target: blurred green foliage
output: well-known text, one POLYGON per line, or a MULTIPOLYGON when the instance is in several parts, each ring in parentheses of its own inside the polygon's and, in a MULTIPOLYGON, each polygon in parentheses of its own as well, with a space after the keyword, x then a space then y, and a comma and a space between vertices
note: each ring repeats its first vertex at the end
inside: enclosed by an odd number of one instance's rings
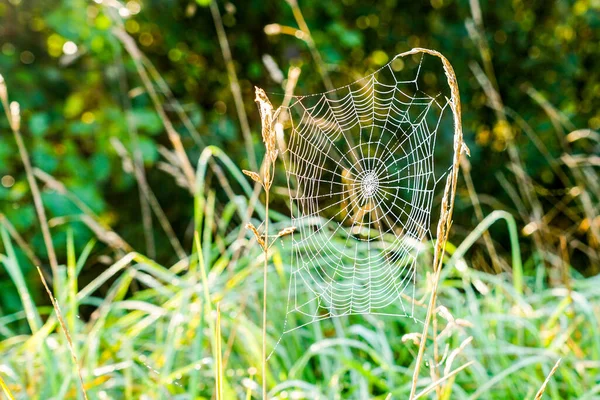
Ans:
MULTIPOLYGON (((229 82, 211 14, 205 1, 130 0, 124 3, 121 15, 105 4, 84 0, 41 1, 13 0, 0 2, 0 70, 8 85, 10 97, 21 104, 23 133, 34 165, 60 180, 135 248, 144 249, 139 200, 135 179, 125 168, 110 139, 116 138, 132 151, 125 105, 128 96, 132 104, 132 122, 138 132, 149 182, 181 240, 190 245, 189 225, 193 212, 191 197, 175 183, 173 177, 158 168, 161 161, 160 146, 171 148, 167 136, 130 58, 111 29, 122 24, 152 62, 188 112, 204 142, 222 147, 243 168, 249 167, 229 82)), ((300 0, 299 4, 335 86, 345 84, 385 64, 395 54, 417 46, 440 50, 454 65, 461 89, 466 140, 470 147, 474 181, 479 194, 492 196, 500 204, 511 203, 495 175, 507 169, 506 139, 469 64, 481 62, 478 47, 466 28, 473 15, 468 0, 397 1, 387 0, 367 2, 355 0, 332 1, 300 0)), ((559 1, 481 0, 481 12, 503 102, 532 126, 555 158, 563 152, 547 113, 525 93, 527 85, 536 89, 579 128, 600 129, 600 2, 596 0, 559 1)), ((296 95, 324 91, 324 86, 306 43, 290 35, 265 35, 264 27, 273 23, 296 27, 294 17, 286 1, 247 0, 219 2, 257 151, 261 153, 260 122, 253 101, 253 85, 282 94, 281 84, 274 81, 261 61, 265 54, 271 55, 284 74, 291 64, 302 68, 296 95)), ((0 209, 43 259, 45 252, 24 172, 6 119, 0 120, 0 209)), ((551 190, 562 188, 540 154, 516 125, 516 142, 528 174, 541 185, 551 190)), ((64 258, 67 228, 73 229, 79 249, 94 235, 81 223, 74 222, 51 229, 60 258, 64 258)), ((80 212, 66 197, 45 190, 42 196, 51 218, 80 212)), ((175 125, 190 158, 194 162, 202 151, 182 124, 175 125)), ((458 213, 456 225, 467 231, 477 223, 472 212, 458 213)), ((174 254, 167 246, 157 246, 158 260, 174 261, 174 254)), ((156 223, 154 232, 158 243, 167 241, 156 223)), ((469 197, 462 191, 458 199, 458 210, 469 197)), ((489 202, 483 205, 487 212, 494 205, 489 202)))

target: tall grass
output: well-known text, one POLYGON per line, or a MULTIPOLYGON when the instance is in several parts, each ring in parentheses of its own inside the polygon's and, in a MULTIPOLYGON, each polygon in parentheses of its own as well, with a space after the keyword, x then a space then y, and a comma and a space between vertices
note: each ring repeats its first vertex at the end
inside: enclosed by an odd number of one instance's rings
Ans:
MULTIPOLYGON (((239 331, 222 377, 224 398, 261 397, 260 385, 254 379, 262 358, 260 329, 262 277, 260 250, 252 246, 230 267, 229 262, 238 245, 238 226, 228 234, 201 244, 199 234, 190 260, 166 268, 136 253, 130 253, 93 281, 77 291, 75 307, 93 305, 98 309, 87 322, 76 317, 72 340, 81 360, 81 370, 89 397, 168 398, 185 393, 207 396, 217 392, 213 383, 219 372, 219 336, 227 337, 234 328, 239 331), (255 294, 243 313, 237 314, 243 298, 255 294), (133 281, 138 281, 145 288, 126 296, 133 281), (95 296, 98 288, 111 282, 105 298, 95 296), (220 303, 220 336, 213 303, 220 303), (219 248, 218 239, 228 244, 224 250, 219 248)), ((600 368, 596 361, 600 355, 597 309, 600 296, 597 291, 598 278, 573 279, 571 289, 546 286, 544 266, 537 261, 536 275, 523 277, 522 286, 504 275, 494 275, 470 269, 464 257, 477 238, 455 247, 449 244, 438 288, 440 329, 437 339, 444 354, 442 368, 448 371, 442 381, 420 376, 416 395, 424 397, 440 384, 442 398, 534 398, 559 356, 563 361, 546 388, 547 398, 593 398, 600 390, 595 384, 600 368), (456 353, 457 346, 470 337, 472 341, 456 353)), ((352 391, 363 384, 373 398, 406 398, 409 394, 417 345, 398 339, 419 328, 409 319, 392 320, 372 317, 346 319, 346 337, 337 337, 331 321, 322 323, 323 338, 317 340, 314 329, 305 328, 285 338, 269 363, 268 396, 279 399, 292 393, 306 398, 353 397, 352 391), (342 345, 350 350, 350 357, 339 357, 342 345), (330 368, 320 368, 319 358, 330 368)), ((75 396, 77 378, 64 336, 58 332, 59 323, 47 308, 35 306, 24 279, 14 275, 29 313, 33 333, 16 335, 28 319, 25 313, 2 317, 2 325, 13 334, 2 339, 0 375, 16 398, 45 398, 58 389, 75 396), (48 347, 51 351, 30 352, 31 346, 48 347), (46 370, 54 364, 55 374, 46 370)), ((279 336, 277 322, 283 317, 291 246, 285 242, 271 249, 275 275, 270 281, 268 343, 273 344, 279 336)), ((431 272, 432 245, 419 262, 421 275, 431 272)), ((213 228, 222 222, 211 201, 205 201, 203 215, 213 215, 213 228)), ((480 233, 504 217, 495 214, 475 231, 480 233)), ((57 297, 66 316, 73 306, 67 296, 57 297)), ((422 275, 417 293, 420 299, 431 289, 422 275)), ((274 214, 274 228, 284 228, 290 222, 274 214)), ((18 260, 9 255, 1 257, 5 266, 18 260)), ((11 248, 10 236, 3 234, 3 248, 11 248)), ((525 264, 536 263, 535 259, 527 259, 525 264)), ((60 286, 59 293, 69 293, 60 286)))
MULTIPOLYGON (((394 399, 434 397, 440 399, 574 398, 591 399, 600 397, 600 277, 583 278, 569 263, 569 249, 578 248, 597 261, 597 245, 578 243, 572 234, 560 236, 561 252, 555 252, 553 234, 547 222, 557 210, 544 211, 520 161, 515 142, 509 153, 517 180, 504 185, 516 202, 520 220, 504 210, 478 214, 479 225, 458 243, 448 236, 453 208, 449 196, 442 216, 437 242, 426 243, 417 265, 416 312, 428 320, 424 327, 411 320, 369 316, 319 322, 284 337, 266 366, 265 349, 279 342, 282 321, 286 318, 287 283, 291 273, 291 243, 284 237, 276 243, 269 239, 269 231, 286 232, 291 220, 258 201, 259 194, 224 151, 216 147, 205 147, 194 169, 153 85, 161 80, 129 36, 117 29, 114 33, 129 53, 175 150, 171 165, 193 196, 195 234, 189 250, 176 241, 170 241, 180 261, 166 266, 135 250, 90 214, 82 217, 101 240, 117 251, 113 264, 81 288, 79 276, 94 250, 94 240, 77 255, 70 236, 64 265, 51 259, 51 237, 47 246, 53 273, 52 306, 31 291, 31 278, 25 275, 19 251, 38 264, 39 260, 6 219, 0 220, 0 261, 17 291, 23 311, 0 317, 0 389, 10 399, 122 398, 126 399, 217 398, 359 398, 394 399), (499 222, 510 238, 509 271, 500 268, 493 274, 475 269, 469 258, 471 248, 484 240, 488 249, 495 247, 489 228, 499 222), (532 235, 537 253, 521 254, 521 241, 532 235), (560 266, 564 272, 562 280, 550 279, 547 264, 560 266), (253 235, 244 228, 248 221, 256 227, 265 222, 264 234, 253 235), (228 193, 227 203, 218 208, 215 191, 228 193), (79 310, 86 308, 94 311, 84 319, 79 310), (423 363, 429 374, 419 373, 423 363)), ((598 182, 588 161, 570 163, 561 175, 569 195, 579 202, 569 206, 588 223, 589 238, 596 238, 598 182)), ((481 47, 483 68, 473 65, 474 73, 484 89, 502 127, 511 120, 524 124, 499 98, 492 63, 487 52, 479 2, 470 1, 475 25, 472 35, 481 47)), ((292 32, 307 43, 327 87, 332 84, 297 2, 288 0, 300 29, 278 26, 278 33, 292 32)), ((43 231, 50 234, 35 177, 66 196, 70 192, 50 177, 35 171, 25 156, 23 160, 43 231)), ((141 190, 171 240, 175 236, 148 187, 141 190)), ((572 128, 558 112, 529 90, 530 95, 542 104, 558 130, 572 128)), ((211 7, 227 65, 231 64, 231 56, 215 3, 211 7)), ((456 191, 459 159, 455 158, 455 167, 449 181, 448 196, 456 191)), ((596 137, 594 133, 573 135, 567 142, 596 137)), ((11 113, 9 117, 18 142, 20 135, 11 113)), ((558 161, 546 152, 545 156, 555 168, 558 161)), ((234 97, 236 75, 229 73, 234 97)), ((458 158, 463 148, 460 139, 455 149, 458 158)), ((242 125, 243 105, 236 102, 242 125)), ((10 112, 8 101, 3 97, 4 109, 10 112)), ((182 109, 179 118, 187 119, 182 109)), ((572 156, 567 147, 564 156, 572 156)))

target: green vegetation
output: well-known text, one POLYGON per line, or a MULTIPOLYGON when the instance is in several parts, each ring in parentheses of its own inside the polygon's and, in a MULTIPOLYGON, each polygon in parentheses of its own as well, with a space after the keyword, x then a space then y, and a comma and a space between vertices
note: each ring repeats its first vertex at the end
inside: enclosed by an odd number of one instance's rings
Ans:
MULTIPOLYGON (((275 351, 267 364, 265 379, 270 398, 409 398, 422 325, 404 317, 352 316, 311 324, 282 337, 292 254, 290 236, 280 237, 268 253, 267 336, 262 337, 264 253, 245 224, 269 221, 271 235, 291 226, 283 167, 276 167, 269 201, 241 169, 256 171, 264 153, 260 115, 254 103, 254 85, 265 88, 275 106, 286 99, 269 93, 309 94, 346 84, 386 64, 395 54, 420 46, 442 51, 455 68, 461 93, 465 141, 472 152, 461 164, 452 229, 446 250, 417 390, 422 398, 453 399, 600 399, 600 180, 598 176, 600 145, 600 4, 594 0, 544 2, 432 0, 428 2, 378 1, 368 5, 358 1, 194 2, 87 1, 35 2, 12 0, 0 4, 0 95, 7 117, 0 122, 0 391, 8 399, 131 399, 262 398, 262 339, 275 351), (38 264, 57 302, 54 308, 36 268, 38 264)), ((426 242, 417 266, 416 313, 424 319, 431 293, 435 242, 426 242)), ((441 87, 445 78, 432 74, 423 76, 429 88, 441 87)), ((441 139, 451 144, 452 131, 440 130, 441 139)))

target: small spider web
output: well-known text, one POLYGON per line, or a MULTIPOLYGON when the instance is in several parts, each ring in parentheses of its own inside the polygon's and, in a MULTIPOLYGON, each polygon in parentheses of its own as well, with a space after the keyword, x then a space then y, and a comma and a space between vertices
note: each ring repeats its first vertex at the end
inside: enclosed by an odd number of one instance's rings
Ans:
POLYGON ((345 87, 321 94, 295 97, 287 110, 291 120, 291 129, 283 155, 290 194, 293 227, 297 228, 292 239, 292 270, 289 284, 287 314, 283 330, 284 334, 311 323, 328 318, 360 314, 403 316, 417 320, 414 309, 416 261, 426 236, 430 236, 431 214, 437 184, 444 175, 436 176, 434 158, 437 133, 444 115, 448 114, 450 100, 440 94, 432 96, 420 91, 419 84, 423 57, 410 80, 400 80, 392 62, 370 75, 345 87))

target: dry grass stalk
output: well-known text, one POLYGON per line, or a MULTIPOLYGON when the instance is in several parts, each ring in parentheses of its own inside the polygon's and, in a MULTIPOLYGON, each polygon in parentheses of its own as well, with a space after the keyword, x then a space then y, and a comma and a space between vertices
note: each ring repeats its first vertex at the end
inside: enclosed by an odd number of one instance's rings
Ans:
POLYGON ((411 399, 418 399, 426 395, 432 391, 440 386, 441 384, 457 375, 458 373, 472 365, 475 361, 471 361, 462 365, 448 374, 438 380, 433 382, 420 392, 411 399))
POLYGON ((210 4, 210 9, 215 25, 219 42, 225 63, 226 69, 230 83, 230 88, 233 96, 245 143, 250 166, 253 169, 257 169, 258 166, 252 143, 252 139, 249 125, 247 115, 245 111, 242 95, 239 83, 233 62, 231 51, 218 6, 214 0, 210 4))
MULTIPOLYGON (((262 174, 252 171, 242 171, 248 176, 263 187, 265 194, 265 209, 264 234, 261 234, 255 226, 250 224, 245 225, 255 236, 264 253, 263 276, 263 307, 262 330, 262 393, 263 399, 267 398, 266 376, 267 376, 266 362, 267 358, 266 346, 267 308, 267 291, 269 250, 271 243, 269 243, 269 207, 270 191, 274 177, 275 165, 278 155, 277 142, 275 124, 280 113, 281 107, 275 111, 264 90, 256 87, 255 92, 256 96, 255 101, 257 102, 261 118, 262 128, 262 137, 266 152, 262 165, 262 174)), ((294 228, 288 228, 279 232, 278 237, 293 233, 294 228)))
POLYGON ((549 382, 551 378, 558 368, 562 359, 558 359, 554 366, 546 378, 536 395, 534 399, 537 400, 541 400, 546 387, 549 382))
POLYGON ((174 110, 188 131, 195 142, 200 147, 206 147, 206 144, 197 130, 183 107, 174 95, 170 88, 165 81, 151 61, 142 52, 143 63, 158 86, 160 90, 165 96, 169 103, 168 103, 174 110))
MULTIPOLYGON (((262 136, 266 151, 263 166, 262 185, 265 192, 265 228, 264 239, 262 246, 264 254, 263 277, 263 307, 262 330, 262 353, 261 357, 262 365, 261 371, 262 379, 262 393, 263 399, 267 399, 267 388, 266 377, 267 373, 266 364, 267 354, 266 350, 267 300, 268 264, 269 236, 269 193, 273 178, 272 169, 274 170, 277 153, 275 146, 276 137, 273 125, 273 108, 265 93, 262 89, 255 88, 256 98, 255 100, 258 104, 261 117, 262 127, 262 136)), ((258 231, 254 231, 256 236, 258 231)), ((260 244, 260 237, 258 239, 260 244)))
MULTIPOLYGON (((287 108, 291 101, 301 70, 297 67, 290 67, 288 71, 288 75, 285 87, 285 94, 280 110, 287 108)), ((243 172, 256 182, 256 183, 244 220, 247 224, 254 211, 254 205, 258 198, 259 192, 262 185, 260 175, 254 172, 244 170, 243 172)), ((279 148, 285 151, 285 142, 283 136, 283 125, 290 116, 285 112, 279 112, 275 124, 275 133, 279 148)), ((229 357, 237 331, 237 324, 234 324, 228 341, 227 348, 224 359, 224 368, 227 364, 229 357)), ((264 245, 264 241, 261 245, 262 240, 261 236, 257 229, 251 224, 245 226, 252 231, 262 248, 264 245)), ((235 265, 237 259, 240 255, 243 247, 239 247, 233 255, 231 265, 235 265)), ((293 233, 296 228, 287 228, 278 233, 278 237, 284 236, 283 232, 289 229, 290 231, 285 233, 285 235, 293 233)), ((238 314, 242 314, 246 307, 247 301, 243 300, 238 314)), ((237 241, 243 237, 244 231, 240 230, 237 241)), ((229 268, 229 273, 232 274, 233 270, 229 268)), ((286 153, 279 153, 282 156, 286 153)), ((266 162, 266 158, 262 163, 266 162)))
POLYGON ((471 68, 485 93, 495 114, 498 125, 502 127, 509 157, 514 167, 518 187, 522 197, 531 205, 531 215, 528 215, 525 221, 536 224, 539 228, 533 234, 533 240, 541 255, 547 253, 546 243, 552 243, 548 240, 549 234, 546 226, 540 222, 543 212, 542 207, 529 177, 526 173, 517 148, 514 141, 515 133, 506 117, 505 107, 499 92, 491 55, 492 53, 486 40, 485 29, 479 0, 470 0, 470 6, 474 21, 467 24, 469 34, 477 45, 482 59, 484 71, 480 69, 478 63, 471 63, 471 68))
MULTIPOLYGON (((484 217, 483 212, 476 189, 475 188, 470 172, 471 168, 471 164, 467 158, 461 158, 461 165, 463 174, 471 202, 474 208, 475 214, 479 223, 483 221, 484 217)), ((494 270, 497 273, 503 272, 500 264, 500 260, 497 253, 490 234, 487 229, 482 235, 487 250, 490 256, 494 270)))
POLYGON ((44 287, 52 303, 54 309, 57 315, 60 325, 67 340, 70 352, 74 362, 78 375, 81 387, 82 392, 85 400, 89 400, 86 392, 84 383, 79 364, 71 337, 65 323, 59 306, 55 298, 50 290, 48 286, 41 270, 38 266, 37 270, 44 287))
MULTIPOLYGON (((280 109, 286 109, 290 104, 301 70, 297 67, 291 67, 288 71, 288 76, 287 83, 285 87, 285 95, 280 109)), ((249 205, 244 218, 243 223, 244 225, 248 223, 254 211, 254 205, 258 199, 260 192, 261 186, 259 177, 251 197, 249 201, 249 205)), ((285 149, 285 144, 282 131, 283 129, 284 118, 289 117, 287 112, 280 112, 278 115, 277 122, 275 125, 275 133, 280 148, 284 151, 285 149)), ((240 247, 234 254, 230 265, 235 265, 235 262, 241 253, 242 247, 240 247)), ((244 234, 244 230, 240 230, 237 241, 241 240, 244 234)), ((280 156, 284 156, 285 153, 281 153, 280 156)), ((266 160, 262 160, 264 165, 266 160)), ((252 171, 246 171, 254 174, 252 171)))
MULTIPOLYGON (((571 152, 570 143, 568 139, 569 134, 565 137, 567 131, 575 131, 575 127, 566 115, 556 108, 539 92, 534 88, 526 84, 522 87, 530 97, 540 105, 551 121, 557 134, 559 142, 567 152, 571 152)), ((600 158, 592 156, 587 158, 583 165, 578 163, 575 164, 565 163, 570 169, 577 185, 582 189, 579 199, 586 217, 590 222, 594 219, 596 214, 592 198, 589 191, 593 190, 593 187, 582 172, 581 169, 586 164, 600 166, 600 158)), ((596 254, 596 259, 600 254, 598 248, 600 244, 600 227, 595 224, 590 224, 590 243, 596 254)), ((567 154, 560 158, 564 161, 572 157, 567 154)), ((600 192, 596 191, 596 195, 600 195, 600 192)))
POLYGON ((309 48, 311 55, 317 66, 319 74, 320 74, 327 91, 333 91, 334 87, 329 76, 326 66, 315 44, 310 31, 299 6, 297 0, 286 0, 292 10, 293 15, 300 29, 301 35, 296 32, 294 36, 305 41, 309 48))
POLYGON ((58 276, 58 263, 51 236, 40 192, 35 179, 32 164, 21 134, 20 129, 21 116, 19 104, 13 101, 9 106, 8 96, 8 92, 4 78, 0 74, 0 98, 16 142, 18 147, 19 153, 25 169, 27 180, 31 190, 35 208, 41 228, 44 241, 53 275, 54 277, 58 276))
MULTIPOLYGON (((524 220, 536 228, 531 233, 539 254, 555 254, 560 244, 555 240, 557 236, 552 234, 551 229, 542 221, 543 209, 530 178, 526 174, 517 149, 514 143, 514 135, 510 125, 506 119, 507 111, 502 102, 494 72, 491 56, 485 33, 479 0, 470 0, 472 14, 475 21, 467 24, 469 34, 478 46, 483 62, 485 73, 475 64, 471 65, 477 79, 484 90, 489 100, 491 108, 496 112, 498 122, 507 128, 507 139, 506 143, 510 159, 514 166, 517 184, 522 196, 531 206, 531 214, 524 220)), ((565 132, 576 129, 568 118, 545 99, 542 94, 530 85, 524 84, 520 88, 531 97, 545 111, 556 131, 558 141, 568 153, 570 141, 568 135, 565 138, 565 132)), ((576 185, 583 189, 578 199, 585 214, 585 218, 591 221, 595 214, 592 200, 588 191, 589 181, 578 167, 570 167, 576 185)), ((589 240, 592 253, 590 257, 597 260, 600 256, 598 248, 600 241, 600 228, 592 226, 589 232, 589 240)), ((550 262, 556 270, 560 268, 560 263, 553 262, 545 256, 542 261, 546 264, 550 262)), ((563 184, 567 185, 563 171, 556 174, 563 180, 563 184)), ((550 161, 550 165, 555 163, 550 161)), ((600 194, 597 190, 596 195, 600 194)))
POLYGON ((134 160, 133 165, 138 188, 138 195, 144 231, 144 235, 147 253, 150 258, 156 257, 156 250, 153 229, 153 221, 149 203, 146 194, 149 190, 149 186, 147 180, 137 127, 132 114, 132 103, 129 94, 129 88, 122 53, 118 52, 116 56, 118 60, 119 78, 119 83, 123 107, 125 112, 128 129, 128 133, 133 150, 134 160))
POLYGON ((80 214, 78 215, 55 217, 49 221, 49 225, 53 227, 70 222, 74 220, 78 220, 86 225, 95 235, 99 240, 115 250, 121 250, 129 253, 135 250, 119 235, 108 227, 102 224, 97 220, 86 214, 80 214))
POLYGON ((185 175, 188 185, 189 192, 193 193, 195 184, 195 175, 194 170, 184 148, 180 137, 166 113, 158 95, 143 64, 143 57, 133 38, 124 30, 120 28, 114 28, 112 32, 122 43, 134 62, 135 67, 154 106, 157 113, 162 121, 170 141, 178 157, 179 165, 185 175))
MULTIPOLYGON (((187 255, 175 233, 155 194, 144 179, 143 181, 138 180, 141 189, 164 232, 167 236, 171 245, 180 259, 185 259, 187 255)), ((124 165, 132 166, 127 170, 135 172, 135 164, 131 162, 131 158, 124 145, 117 138, 111 138, 111 143, 123 161, 124 165)))
POLYGON ((0 224, 4 226, 9 234, 17 244, 24 252, 30 261, 35 265, 41 265, 41 261, 35 254, 33 250, 20 234, 17 231, 10 221, 6 217, 4 214, 0 213, 0 224))
POLYGON ((437 229, 437 236, 433 264, 434 270, 432 291, 418 351, 411 385, 410 400, 415 398, 418 379, 426 344, 429 326, 435 307, 439 280, 445 248, 452 222, 452 217, 461 156, 463 152, 468 153, 468 149, 463 141, 460 95, 457 80, 452 66, 445 56, 435 50, 416 48, 399 55, 399 58, 414 54, 428 54, 436 57, 441 60, 451 93, 450 105, 454 120, 454 153, 452 169, 446 180, 446 184, 442 200, 441 211, 437 229))
POLYGON ((54 191, 66 197, 76 205, 83 213, 88 215, 93 218, 99 220, 98 215, 78 197, 72 192, 68 190, 66 186, 51 175, 42 170, 38 168, 34 168, 33 170, 35 177, 44 183, 49 189, 54 191))

